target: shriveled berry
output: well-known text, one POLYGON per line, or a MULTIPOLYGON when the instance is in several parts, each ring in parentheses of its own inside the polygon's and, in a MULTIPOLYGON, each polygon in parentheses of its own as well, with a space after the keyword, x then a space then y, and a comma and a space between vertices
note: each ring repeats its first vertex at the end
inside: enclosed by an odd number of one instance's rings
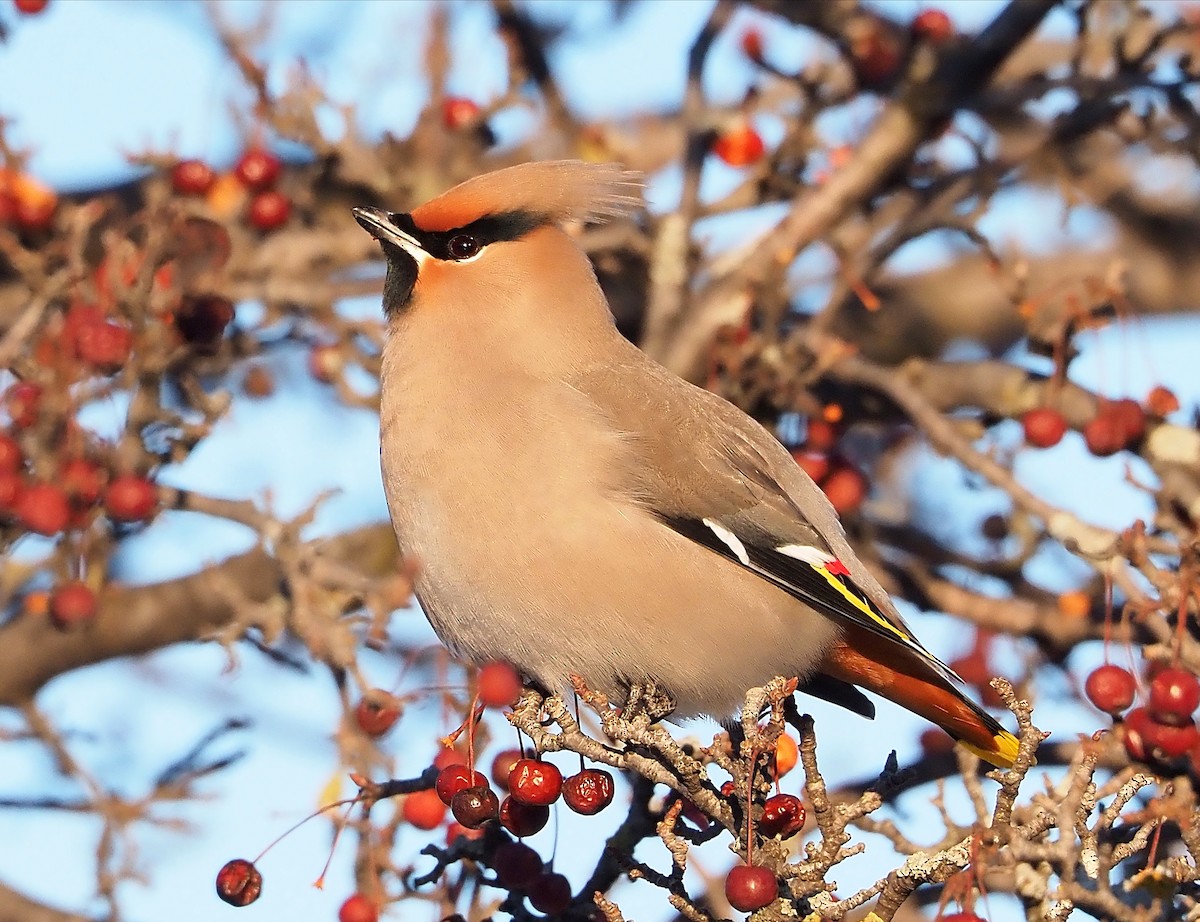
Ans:
POLYGON ((524 757, 520 749, 507 749, 500 752, 494 757, 491 768, 491 777, 493 782, 502 790, 507 792, 510 775, 515 764, 524 757))
POLYGON ((479 668, 477 685, 479 697, 482 704, 491 707, 506 707, 512 705, 519 697, 523 687, 519 676, 516 671, 510 664, 502 662, 490 662, 479 668))
POLYGON ((798 761, 799 755, 798 744, 788 733, 781 733, 777 739, 774 754, 772 772, 773 777, 777 779, 784 777, 794 768, 798 761))
POLYGON ((1085 693, 1095 707, 1115 717, 1130 707, 1136 694, 1136 682, 1134 677, 1128 670, 1113 664, 1104 664, 1091 672, 1085 682, 1085 693))
POLYGON ((593 815, 601 811, 613 801, 615 787, 613 776, 607 771, 592 768, 582 770, 564 781, 562 795, 568 807, 575 812, 584 815, 593 815))
POLYGON ((1180 401, 1173 391, 1160 384, 1151 389, 1145 401, 1145 408, 1147 412, 1156 417, 1165 417, 1180 409, 1180 401))
POLYGON ((134 474, 124 474, 113 479, 108 485, 104 499, 106 512, 112 520, 119 522, 140 522, 148 520, 153 516, 157 506, 157 492, 154 484, 142 477, 134 474))
POLYGON ((509 790, 513 798, 519 802, 531 805, 549 805, 558 799, 562 789, 562 774, 555 764, 537 759, 521 759, 514 766, 509 778, 509 790))
POLYGON ((261 873, 252 862, 244 859, 233 859, 225 864, 219 871, 216 878, 216 891, 220 899, 233 906, 244 907, 256 901, 261 894, 263 881, 261 873))
POLYGON ((759 822, 759 830, 764 837, 779 837, 785 839, 792 837, 802 830, 806 819, 806 811, 799 798, 790 794, 777 794, 768 798, 764 803, 762 816, 759 822))
POLYGON ((464 789, 471 787, 487 787, 487 780, 484 775, 476 771, 472 771, 464 764, 452 764, 440 770, 435 785, 435 789, 438 795, 446 805, 450 805, 455 794, 464 789))
POLYGON ((1193 673, 1178 667, 1168 667, 1157 672, 1150 681, 1148 708, 1155 720, 1168 724, 1181 725, 1190 722, 1192 715, 1200 704, 1200 682, 1193 673))
POLYGON ((379 916, 378 910, 375 904, 361 893, 356 893, 345 899, 338 912, 338 922, 378 922, 379 916))
POLYGON ((742 912, 750 912, 758 910, 768 905, 778 897, 778 883, 773 873, 767 868, 759 866, 738 865, 731 869, 726 879, 724 891, 727 899, 732 906, 742 912))
POLYGON ((70 506, 65 492, 58 485, 43 483, 29 484, 21 490, 16 500, 14 511, 16 518, 28 531, 47 536, 52 536, 64 530, 70 522, 70 506))
POLYGON ((497 819, 499 810, 499 801, 496 794, 486 785, 463 788, 453 796, 450 807, 456 821, 468 828, 478 828, 488 821, 497 819))
POLYGON ((56 586, 49 597, 49 615, 55 626, 63 630, 69 630, 91 621, 97 613, 97 600, 94 591, 86 584, 80 581, 69 581, 56 586))
POLYGON ((444 821, 447 811, 447 807, 441 800, 434 789, 428 789, 415 792, 405 797, 401 809, 403 819, 411 825, 421 830, 431 830, 437 828, 444 821))
POLYGON ((397 697, 384 689, 376 688, 367 691, 355 707, 355 720, 361 730, 369 736, 377 738, 388 732, 397 721, 402 713, 401 703, 397 697))
POLYGON ((1046 407, 1038 407, 1025 412, 1021 418, 1025 440, 1028 444, 1038 448, 1050 448, 1061 441, 1068 428, 1066 420, 1059 411, 1046 407))
POLYGON ((243 389, 247 396, 258 399, 269 397, 274 393, 275 385, 273 376, 269 369, 263 365, 253 364, 247 368, 242 383, 243 389))
POLYGON ((520 842, 504 842, 497 847, 490 863, 500 884, 507 889, 523 889, 533 882, 542 872, 543 862, 539 854, 532 847, 520 842))
POLYGON ((499 806, 499 820, 502 826, 515 836, 524 837, 534 835, 546 826, 549 818, 550 809, 548 806, 523 804, 514 800, 511 796, 506 796, 499 806))
POLYGON ((562 913, 572 904, 572 890, 569 882, 564 875, 557 873, 542 873, 528 886, 527 897, 535 910, 551 916, 556 916, 562 913))
POLYGON ((177 194, 185 196, 204 196, 214 184, 216 177, 214 170, 207 164, 197 159, 189 159, 178 162, 172 169, 171 174, 172 187, 177 194))
POLYGON ((997 513, 993 513, 984 518, 980 527, 981 534, 990 541, 1002 541, 1009 533, 1010 528, 1008 518, 1004 515, 997 513))
POLYGON ((282 168, 282 163, 273 153, 261 148, 251 148, 245 151, 234 167, 234 175, 248 189, 259 192, 269 189, 279 178, 282 168))
POLYGON ((205 295, 186 297, 174 315, 174 325, 185 341, 194 345, 210 347, 222 338, 226 328, 233 319, 235 312, 232 302, 227 298, 217 295, 205 295))

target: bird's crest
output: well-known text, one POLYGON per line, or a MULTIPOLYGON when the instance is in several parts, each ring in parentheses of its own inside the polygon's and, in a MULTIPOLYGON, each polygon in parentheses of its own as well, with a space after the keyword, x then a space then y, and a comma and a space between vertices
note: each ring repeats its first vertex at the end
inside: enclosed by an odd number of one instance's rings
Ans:
POLYGON ((597 164, 580 161, 545 161, 524 163, 478 176, 463 182, 411 212, 412 221, 422 230, 442 232, 465 226, 481 218, 504 213, 524 212, 554 223, 573 220, 596 221, 628 214, 641 204, 642 174, 625 170, 616 163, 597 164))

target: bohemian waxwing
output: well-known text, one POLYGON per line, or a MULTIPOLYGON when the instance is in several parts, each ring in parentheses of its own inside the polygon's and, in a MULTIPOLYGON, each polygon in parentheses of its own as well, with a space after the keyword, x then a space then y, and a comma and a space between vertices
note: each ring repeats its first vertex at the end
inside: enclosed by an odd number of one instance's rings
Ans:
POLYGON ((726 401, 673 375, 618 334, 587 257, 562 224, 621 215, 639 207, 639 178, 613 165, 540 161, 470 179, 408 214, 358 207, 354 217, 381 245, 388 264, 382 301, 389 327, 381 374, 381 455, 386 495, 401 550, 420 562, 415 594, 441 640, 470 661, 506 660, 547 690, 564 690, 572 673, 619 702, 636 686, 649 685, 674 700, 676 717, 704 714, 724 720, 736 711, 746 690, 776 676, 798 676, 803 689, 871 718, 875 709, 858 685, 924 716, 994 765, 1012 765, 1018 741, 956 688, 956 676, 916 640, 877 581, 856 556, 824 494, 766 429, 726 401))

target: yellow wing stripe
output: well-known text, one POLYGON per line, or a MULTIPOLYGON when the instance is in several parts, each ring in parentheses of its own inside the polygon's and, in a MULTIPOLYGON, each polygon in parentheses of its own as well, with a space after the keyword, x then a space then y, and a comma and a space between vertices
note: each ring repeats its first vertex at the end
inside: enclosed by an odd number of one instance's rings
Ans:
POLYGON ((912 638, 879 614, 865 601, 849 589, 844 582, 823 566, 814 566, 815 570, 823 576, 829 584, 843 596, 855 607, 861 611, 876 623, 909 644, 919 647, 912 638))
POLYGON ((977 756, 992 765, 1001 768, 1011 768, 1015 761, 1019 747, 1019 739, 1006 731, 1002 731, 994 736, 994 749, 988 750, 978 747, 963 740, 959 740, 958 743, 977 756))

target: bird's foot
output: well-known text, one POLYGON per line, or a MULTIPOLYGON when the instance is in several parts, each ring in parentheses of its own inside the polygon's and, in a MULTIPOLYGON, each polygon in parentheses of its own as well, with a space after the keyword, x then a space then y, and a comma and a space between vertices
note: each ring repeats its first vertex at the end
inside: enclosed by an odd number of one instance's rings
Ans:
POLYGON ((658 722, 673 713, 676 708, 676 701, 670 693, 660 688, 652 681, 645 682, 631 682, 624 711, 625 719, 631 719, 643 715, 652 723, 658 722))

